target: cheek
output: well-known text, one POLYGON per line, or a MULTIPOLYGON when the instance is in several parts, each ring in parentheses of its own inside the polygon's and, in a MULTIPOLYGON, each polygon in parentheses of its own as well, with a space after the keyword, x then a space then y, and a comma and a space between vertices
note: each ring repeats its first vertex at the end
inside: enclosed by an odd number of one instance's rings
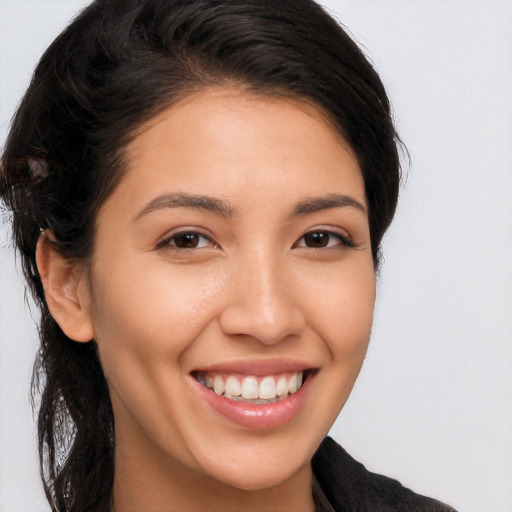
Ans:
POLYGON ((184 371, 182 363, 189 349, 215 316, 218 308, 216 301, 222 284, 222 271, 204 273, 184 267, 173 273, 168 265, 156 263, 148 265, 134 264, 119 261, 117 266, 98 265, 98 270, 93 276, 93 319, 101 364, 109 386, 117 426, 121 425, 125 436, 136 438, 142 429, 148 438, 156 439, 161 446, 167 446, 171 437, 180 444, 181 435, 177 420, 176 404, 181 404, 184 371))
POLYGON ((190 267, 174 269, 164 262, 158 262, 147 266, 135 265, 119 266, 115 268, 97 265, 103 270, 94 275, 93 286, 93 306, 92 316, 101 358, 106 373, 122 358, 126 363, 141 364, 151 364, 156 361, 178 362, 180 356, 189 346, 215 315, 216 302, 223 284, 221 268, 216 271, 201 272, 190 267))
POLYGON ((324 341, 330 353, 331 361, 348 366, 352 365, 358 371, 366 352, 372 324, 375 299, 375 276, 372 258, 362 258, 353 264, 345 266, 341 265, 339 269, 325 274, 318 273, 310 280, 308 305, 312 326, 324 341))
POLYGON ((364 361, 370 337, 375 299, 375 277, 373 263, 371 259, 365 263, 357 265, 350 269, 344 269, 332 274, 330 280, 325 280, 318 289, 312 305, 314 328, 322 340, 327 351, 330 361, 318 376, 318 388, 332 391, 320 394, 317 400, 320 407, 327 412, 327 425, 332 425, 349 397, 364 361))

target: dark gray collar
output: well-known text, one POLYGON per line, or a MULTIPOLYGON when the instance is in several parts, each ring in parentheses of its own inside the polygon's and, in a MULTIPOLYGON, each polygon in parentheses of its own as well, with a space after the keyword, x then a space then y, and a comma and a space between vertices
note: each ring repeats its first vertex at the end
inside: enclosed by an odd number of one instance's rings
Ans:
POLYGON ((456 512, 454 509, 435 500, 419 495, 404 487, 397 481, 387 477, 370 472, 361 464, 355 460, 340 446, 332 438, 326 437, 312 459, 313 472, 327 504, 336 512, 449 512, 456 512))

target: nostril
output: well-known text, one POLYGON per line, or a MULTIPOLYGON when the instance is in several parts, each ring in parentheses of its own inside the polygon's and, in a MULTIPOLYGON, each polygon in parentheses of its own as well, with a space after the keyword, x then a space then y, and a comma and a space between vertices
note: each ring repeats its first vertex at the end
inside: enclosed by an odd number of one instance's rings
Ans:
POLYGON ((230 335, 248 336, 256 339, 262 343, 267 344, 275 344, 290 336, 299 335, 303 330, 306 323, 301 311, 290 305, 285 309, 281 309, 278 311, 266 312, 253 307, 249 307, 233 306, 225 309, 220 318, 220 322, 223 332, 230 335))

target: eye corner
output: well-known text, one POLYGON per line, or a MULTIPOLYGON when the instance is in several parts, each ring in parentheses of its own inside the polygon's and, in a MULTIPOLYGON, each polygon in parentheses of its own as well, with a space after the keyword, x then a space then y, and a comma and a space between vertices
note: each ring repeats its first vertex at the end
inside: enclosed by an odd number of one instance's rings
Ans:
POLYGON ((326 250, 340 248, 356 249, 360 246, 348 235, 332 228, 315 228, 309 230, 305 233, 292 245, 292 249, 305 249, 326 250))
POLYGON ((212 235, 196 228, 189 228, 187 227, 174 230, 161 238, 156 244, 155 249, 162 249, 177 253, 191 253, 203 249, 213 248, 217 250, 221 246, 217 243, 212 235))

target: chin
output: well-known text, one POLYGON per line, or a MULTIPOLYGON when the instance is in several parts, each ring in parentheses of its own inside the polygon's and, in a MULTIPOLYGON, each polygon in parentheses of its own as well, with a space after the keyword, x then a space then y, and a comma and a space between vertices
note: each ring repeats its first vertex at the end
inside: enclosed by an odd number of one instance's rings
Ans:
POLYGON ((306 467, 309 463, 316 449, 316 444, 304 442, 300 444, 300 448, 291 446, 289 442, 277 445, 273 443, 266 446, 247 439, 247 444, 237 446, 221 455, 212 453, 208 454, 203 460, 202 469, 205 474, 226 485, 244 491, 259 491, 282 485, 306 467))
POLYGON ((228 486, 244 491, 251 492, 260 491, 281 485, 285 483, 307 465, 308 461, 304 461, 297 467, 295 464, 293 468, 284 464, 280 467, 276 467, 272 464, 268 464, 264 467, 255 467, 249 464, 233 471, 228 468, 224 468, 217 474, 217 479, 228 486))

